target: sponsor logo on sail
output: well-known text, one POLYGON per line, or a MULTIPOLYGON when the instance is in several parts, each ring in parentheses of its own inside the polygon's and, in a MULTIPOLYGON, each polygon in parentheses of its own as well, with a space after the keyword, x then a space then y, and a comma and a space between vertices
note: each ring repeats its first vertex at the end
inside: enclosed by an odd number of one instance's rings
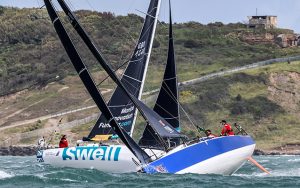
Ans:
POLYGON ((64 148, 63 152, 62 153, 62 159, 65 160, 93 160, 112 161, 118 161, 120 152, 121 151, 121 147, 112 147, 103 146, 99 147, 80 147, 64 148))
POLYGON ((107 123, 102 123, 102 121, 99 125, 99 128, 110 128, 111 126, 107 123))
POLYGON ((145 54, 145 41, 141 42, 140 42, 137 47, 137 49, 135 53, 135 56, 138 57, 145 54))
POLYGON ((124 108, 121 110, 121 114, 123 114, 131 112, 134 110, 134 106, 129 107, 131 108, 124 108))

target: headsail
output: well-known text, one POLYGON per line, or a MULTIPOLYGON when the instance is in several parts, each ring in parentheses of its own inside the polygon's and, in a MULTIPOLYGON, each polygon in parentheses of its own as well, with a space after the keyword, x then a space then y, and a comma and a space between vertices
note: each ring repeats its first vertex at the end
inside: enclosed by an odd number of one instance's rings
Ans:
MULTIPOLYGON (((121 80, 122 83, 130 94, 139 99, 141 98, 141 94, 143 89, 144 81, 148 65, 149 60, 158 17, 160 5, 160 0, 151 0, 144 23, 138 42, 136 46, 133 54, 125 71, 121 80)), ((124 93, 120 87, 117 87, 108 103, 110 109, 122 127, 131 135, 133 129, 136 116, 136 108, 130 100, 124 93)), ((88 136, 89 139, 95 140, 100 139, 102 140, 109 137, 106 135, 113 135, 114 132, 109 124, 102 114, 97 121, 94 127, 88 136)))
POLYGON ((134 141, 119 125, 110 110, 107 106, 101 94, 98 90, 87 69, 85 65, 82 61, 76 49, 68 35, 57 14, 53 7, 51 0, 44 0, 47 10, 56 31, 70 59, 86 88, 95 102, 98 107, 102 112, 106 119, 109 119, 109 123, 120 138, 124 143, 133 153, 140 161, 143 164, 149 163, 150 159, 149 157, 134 141))
MULTIPOLYGON (((176 70, 175 57, 173 39, 172 25, 171 8, 171 3, 169 0, 169 44, 167 62, 162 83, 156 103, 154 107, 154 111, 162 117, 171 125, 178 131, 180 131, 179 120, 179 114, 178 91, 178 86, 176 70)), ((151 146, 158 145, 157 139, 154 130, 148 125, 147 125, 144 132, 139 144, 143 146, 151 146)))

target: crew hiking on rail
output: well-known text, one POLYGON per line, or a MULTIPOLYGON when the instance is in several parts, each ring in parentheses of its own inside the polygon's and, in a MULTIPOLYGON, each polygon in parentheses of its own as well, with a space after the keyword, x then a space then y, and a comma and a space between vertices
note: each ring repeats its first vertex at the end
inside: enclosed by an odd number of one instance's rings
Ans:
POLYGON ((64 148, 68 147, 68 142, 66 138, 66 135, 63 135, 59 143, 59 148, 64 148))
POLYGON ((220 137, 221 136, 233 136, 234 134, 234 133, 230 124, 225 121, 227 120, 223 120, 220 122, 223 127, 221 133, 220 137))

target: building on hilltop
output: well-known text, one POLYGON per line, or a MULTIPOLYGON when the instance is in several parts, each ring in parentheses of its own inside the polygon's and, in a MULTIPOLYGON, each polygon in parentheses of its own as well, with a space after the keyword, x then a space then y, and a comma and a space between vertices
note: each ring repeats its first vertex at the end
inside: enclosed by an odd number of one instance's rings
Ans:
POLYGON ((248 28, 259 28, 268 29, 272 29, 277 27, 277 16, 266 15, 264 16, 248 16, 249 21, 248 26, 248 28))

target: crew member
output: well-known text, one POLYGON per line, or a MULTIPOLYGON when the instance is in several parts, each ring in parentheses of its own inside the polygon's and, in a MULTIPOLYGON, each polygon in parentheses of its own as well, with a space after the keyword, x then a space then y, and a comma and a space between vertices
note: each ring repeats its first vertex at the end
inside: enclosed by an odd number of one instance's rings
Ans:
POLYGON ((42 149, 45 148, 45 144, 46 145, 44 136, 42 136, 38 141, 38 148, 42 149))
POLYGON ((234 133, 230 124, 225 121, 227 120, 223 120, 219 123, 221 123, 223 127, 221 132, 221 136, 230 136, 234 135, 234 133))
POLYGON ((216 135, 212 134, 211 130, 207 129, 209 130, 205 130, 205 133, 208 138, 213 138, 218 137, 216 135))
POLYGON ((59 143, 59 148, 64 148, 68 147, 68 142, 66 138, 66 135, 63 135, 59 143))

